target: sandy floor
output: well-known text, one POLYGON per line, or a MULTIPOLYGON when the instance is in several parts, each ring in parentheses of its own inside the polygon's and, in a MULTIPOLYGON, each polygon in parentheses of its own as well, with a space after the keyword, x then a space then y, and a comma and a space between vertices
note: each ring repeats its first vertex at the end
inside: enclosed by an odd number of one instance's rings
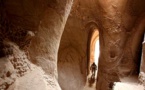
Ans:
POLYGON ((138 77, 136 76, 131 76, 129 77, 121 78, 121 82, 116 82, 113 90, 145 90, 143 86, 144 85, 140 85, 138 79, 138 77))
POLYGON ((144 89, 143 85, 136 84, 130 83, 115 83, 115 86, 113 90, 144 90, 144 89))
MULTIPOLYGON (((96 79, 95 81, 90 87, 89 80, 91 76, 91 75, 92 74, 88 75, 87 80, 87 82, 83 90, 96 90, 95 86, 96 88, 96 79)), ((97 77, 97 76, 98 75, 94 76, 97 77)), ((96 73, 97 75, 97 72, 96 73)))
MULTIPOLYGON (((138 79, 138 77, 136 76, 129 76, 131 77, 127 77, 121 78, 121 82, 116 82, 114 87, 113 90, 145 90, 145 87, 144 89, 143 85, 140 85, 138 79)), ((96 90, 95 87, 96 82, 94 82, 94 85, 93 83, 91 87, 90 87, 88 82, 90 81, 88 81, 91 75, 89 75, 88 78, 87 82, 83 90, 96 90)))

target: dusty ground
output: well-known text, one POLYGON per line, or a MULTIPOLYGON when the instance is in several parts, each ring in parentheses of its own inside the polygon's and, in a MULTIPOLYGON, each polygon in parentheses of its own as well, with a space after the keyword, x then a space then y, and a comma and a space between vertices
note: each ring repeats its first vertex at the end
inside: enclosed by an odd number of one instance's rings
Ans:
POLYGON ((121 82, 116 82, 113 90, 145 90, 145 87, 144 89, 143 85, 139 84, 138 77, 136 76, 131 76, 129 77, 121 78, 121 82))
MULTIPOLYGON (((87 78, 87 81, 85 86, 83 90, 96 90, 96 80, 95 78, 95 82, 91 84, 89 82, 90 78, 92 74, 90 73, 87 78)), ((96 76, 94 77, 97 77, 97 73, 96 71, 96 76)))
MULTIPOLYGON (((139 81, 137 76, 129 76, 131 77, 127 77, 121 78, 121 82, 115 82, 115 85, 113 89, 111 90, 145 90, 145 87, 144 89, 143 85, 139 84, 139 81)), ((83 90, 97 90, 95 88, 96 82, 93 83, 95 84, 92 84, 91 88, 89 85, 89 81, 88 81, 91 75, 91 73, 87 78, 87 82, 83 90)))
POLYGON ((130 83, 116 83, 114 89, 112 90, 145 90, 143 86, 143 85, 136 84, 130 83))

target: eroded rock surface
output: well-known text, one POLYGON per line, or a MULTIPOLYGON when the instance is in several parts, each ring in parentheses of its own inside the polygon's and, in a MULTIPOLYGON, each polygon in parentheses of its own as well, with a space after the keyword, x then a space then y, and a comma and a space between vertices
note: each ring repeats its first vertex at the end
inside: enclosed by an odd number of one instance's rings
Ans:
MULTIPOLYGON (((60 89, 57 78, 57 54, 59 46, 61 36, 64 29, 65 24, 71 8, 72 2, 74 0, 65 0, 61 1, 53 0, 46 0, 42 1, 38 0, 23 0, 21 1, 17 0, 13 1, 7 0, 9 1, 1 0, 0 3, 0 32, 1 38, 0 36, 1 57, 5 57, 2 49, 6 46, 3 46, 3 42, 5 39, 16 44, 20 49, 25 51, 28 61, 32 61, 29 63, 32 63, 36 65, 39 65, 44 71, 48 77, 48 85, 46 85, 50 88, 47 90, 60 90, 60 89)), ((19 57, 19 53, 16 53, 18 57, 15 58, 7 61, 8 62, 2 60, 2 63, 7 63, 3 65, 2 64, 1 68, 7 67, 9 66, 10 60, 12 64, 14 64, 14 68, 20 76, 24 74, 27 69, 23 69, 23 65, 27 65, 24 60, 21 61, 21 58, 26 58, 22 56, 19 57), (21 73, 19 69, 23 71, 21 73), (17 62, 16 64, 15 66, 15 62, 17 62)), ((2 75, 2 78, 4 82, 7 82, 2 75)), ((25 88, 21 87, 17 88, 22 90, 25 88)), ((7 88, 9 88, 4 86, 2 82, 2 87, 7 88)), ((19 82, 23 85, 24 82, 19 82)), ((30 81, 32 80, 26 80, 26 82, 30 81)), ((35 84, 39 84, 37 83, 32 83, 35 84)), ((9 71, 8 74, 9 76, 9 71)), ((23 77, 22 80, 24 79, 23 77)))
MULTIPOLYGON (((66 25, 62 38, 59 51, 58 65, 58 69, 60 65, 61 66, 60 71, 60 76, 59 80, 60 84, 66 90, 67 90, 67 87, 62 83, 66 81, 60 77, 64 76, 64 75, 69 78, 69 76, 67 72, 66 68, 68 68, 75 65, 82 66, 79 64, 72 64, 75 62, 80 60, 77 55, 74 55, 78 52, 82 52, 83 50, 84 55, 80 55, 78 56, 83 57, 86 52, 87 54, 89 49, 83 45, 87 45, 88 41, 90 37, 90 33, 93 28, 94 30, 96 26, 99 30, 100 50, 99 66, 98 68, 99 72, 98 73, 98 80, 96 88, 99 90, 110 90, 112 86, 111 86, 113 82, 120 81, 119 79, 119 75, 124 76, 138 73, 140 66, 139 67, 140 62, 139 58, 140 56, 139 52, 140 52, 143 35, 145 31, 144 30, 144 16, 145 8, 143 4, 141 4, 145 2, 141 0, 138 1, 136 0, 131 1, 131 0, 124 1, 120 0, 115 1, 113 0, 98 0, 94 1, 94 0, 87 2, 86 0, 82 1, 78 1, 76 0, 74 4, 66 25), (64 67, 64 70, 63 75, 61 71, 64 67), (86 39, 82 40, 82 35, 86 39), (65 63, 63 67, 63 65, 64 64, 59 64, 60 62, 65 63)), ((71 68, 68 72, 73 72, 75 68, 72 70, 71 68)), ((75 72, 80 73, 80 69, 75 72)), ((89 62, 88 56, 86 58, 89 62)), ((85 59, 81 59, 82 61, 85 59)))
POLYGON ((141 4, 145 1, 136 1, 138 0, 130 1, 131 0, 125 1, 119 0, 117 1, 109 0, 105 2, 103 1, 105 0, 98 0, 98 8, 100 8, 98 14, 100 18, 98 23, 100 31, 100 45, 101 49, 100 52, 99 65, 98 70, 99 68, 98 75, 98 79, 97 86, 96 86, 98 90, 112 90, 109 87, 112 82, 119 81, 119 74, 123 75, 127 75, 131 73, 131 74, 136 73, 137 69, 139 70, 139 64, 137 63, 141 62, 138 60, 139 56, 139 54, 136 54, 139 52, 140 46, 141 45, 144 32, 144 19, 145 21, 144 14, 145 9, 144 6, 141 4), (124 72, 119 72, 123 70, 127 70, 124 72), (140 10, 137 12, 133 11, 135 10, 140 10), (140 5, 140 7, 136 6, 139 5, 140 5))
POLYGON ((96 87, 99 90, 110 90, 113 82, 119 81, 119 75, 124 76, 136 73, 139 69, 139 62, 140 52, 143 35, 145 31, 145 13, 144 15, 145 9, 144 5, 145 1, 141 0, 77 0, 37 0, 13 0, 15 1, 7 0, 0 0, 0 65, 0 85, 0 89, 22 89, 20 90, 30 89, 30 87, 26 88, 27 84, 29 87, 33 80, 28 76, 34 76, 39 78, 32 84, 35 90, 36 84, 39 84, 39 80, 43 82, 40 86, 45 87, 36 89, 60 90, 61 88, 64 90, 81 90, 85 84, 89 62, 89 48, 90 40, 92 33, 94 29, 98 28, 99 32, 100 46, 100 52, 98 77, 96 87), (28 82, 24 87, 21 87, 22 84, 28 82), (33 65, 37 68, 33 71, 32 67, 33 65), (73 5, 72 11, 71 9, 72 3, 73 5), (37 74, 36 76, 33 74, 37 74), (27 80, 25 81, 25 77, 27 80))
POLYGON ((17 45, 9 41, 5 41, 4 44, 5 48, 3 49, 5 54, 5 57, 1 58, 0 61, 1 66, 0 67, 0 90, 28 90, 32 89, 36 90, 40 90, 40 88, 43 88, 43 90, 50 90, 49 83, 45 77, 49 78, 48 77, 41 68, 39 68, 31 63, 23 50, 22 52, 17 45), (38 86, 38 85, 40 85, 39 89, 38 86), (41 85, 40 83, 41 80, 41 85), (34 73, 35 72, 37 73, 34 73))

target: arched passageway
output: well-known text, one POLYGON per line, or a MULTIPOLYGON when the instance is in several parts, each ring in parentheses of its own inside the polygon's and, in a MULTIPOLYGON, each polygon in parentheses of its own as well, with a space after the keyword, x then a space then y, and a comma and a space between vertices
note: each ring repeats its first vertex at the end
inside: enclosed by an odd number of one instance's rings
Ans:
POLYGON ((112 83, 120 81, 118 73, 123 76, 128 75, 134 73, 138 70, 140 66, 138 64, 140 59, 138 58, 140 51, 138 51, 141 44, 141 39, 145 30, 145 8, 144 6, 145 0, 60 0, 12 0, 0 0, 0 49, 1 53, 0 64, 0 89, 7 89, 10 87, 12 88, 8 90, 14 90, 18 88, 21 90, 26 90, 23 88, 27 88, 27 90, 69 90, 82 90, 85 84, 86 80, 86 70, 87 68, 89 73, 89 68, 91 64, 90 59, 90 43, 93 32, 96 28, 96 25, 99 29, 100 49, 100 55, 98 67, 99 67, 98 76, 99 78, 96 85, 97 90, 112 90, 112 83), (40 75, 35 73, 31 65, 36 67, 36 69, 40 74, 40 75), (87 23, 90 29, 84 27, 87 23), (72 10, 70 9, 73 4, 72 10), (13 58, 9 58, 10 55, 13 58), (30 70, 33 70, 30 74, 30 70), (120 72, 121 69, 124 72, 120 72), (38 75, 38 78, 34 76, 38 75), (96 21, 97 25, 94 23, 96 21), (28 77, 26 79, 25 75, 28 77), (36 88, 31 88, 34 86, 36 88), (94 21, 90 23, 90 21, 94 21), (40 67, 41 69, 37 69, 40 67))
MULTIPOLYGON (((90 57, 89 61, 90 61, 89 65, 89 69, 94 62, 95 62, 95 63, 98 67, 98 59, 100 50, 99 49, 99 30, 98 29, 94 29, 91 39, 90 46, 90 57)), ((97 71, 96 74, 97 76, 97 71)))
POLYGON ((86 84, 84 90, 95 90, 96 84, 97 75, 98 71, 98 67, 99 53, 100 52, 99 47, 99 31, 97 27, 96 29, 96 25, 93 23, 92 25, 92 23, 88 26, 91 27, 89 40, 88 45, 88 64, 87 62, 88 68, 88 72, 86 84), (93 68, 95 67, 96 69, 93 68), (94 66, 95 65, 97 66, 94 66))

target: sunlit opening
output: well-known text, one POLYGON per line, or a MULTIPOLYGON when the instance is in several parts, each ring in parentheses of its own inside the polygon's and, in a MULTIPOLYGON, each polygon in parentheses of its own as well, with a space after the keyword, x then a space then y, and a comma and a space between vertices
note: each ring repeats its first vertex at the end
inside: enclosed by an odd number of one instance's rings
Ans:
POLYGON ((84 90, 95 90, 97 80, 98 66, 99 51, 99 30, 98 29, 94 29, 94 30, 91 35, 92 35, 90 40, 90 44, 89 49, 90 47, 89 56, 90 54, 89 59, 89 68, 88 69, 89 73, 87 77, 88 78, 87 81, 86 86, 84 90))
POLYGON ((94 59, 96 65, 98 66, 99 52, 100 54, 99 45, 99 39, 98 39, 95 44, 95 50, 94 57, 95 61, 94 59))
POLYGON ((99 30, 97 29, 95 29, 92 35, 91 39, 90 48, 90 71, 91 75, 94 75, 94 72, 93 74, 94 68, 93 71, 92 70, 91 68, 94 66, 95 67, 96 65, 95 73, 95 78, 97 78, 98 66, 98 65, 99 51, 100 53, 99 49, 100 51, 99 46, 99 30), (93 64, 94 62, 95 64, 95 65, 93 64))

